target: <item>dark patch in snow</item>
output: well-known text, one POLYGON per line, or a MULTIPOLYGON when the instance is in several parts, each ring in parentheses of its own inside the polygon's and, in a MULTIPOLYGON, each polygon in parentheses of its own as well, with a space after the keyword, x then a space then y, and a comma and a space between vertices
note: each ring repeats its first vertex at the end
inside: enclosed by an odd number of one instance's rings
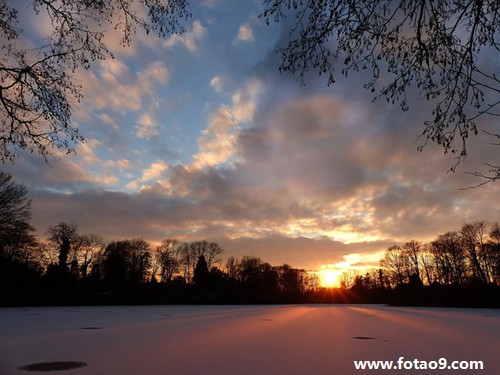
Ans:
POLYGON ((19 370, 29 371, 31 372, 35 371, 42 372, 61 371, 74 369, 83 367, 88 365, 84 362, 68 361, 58 361, 56 362, 47 362, 31 364, 19 367, 19 370))

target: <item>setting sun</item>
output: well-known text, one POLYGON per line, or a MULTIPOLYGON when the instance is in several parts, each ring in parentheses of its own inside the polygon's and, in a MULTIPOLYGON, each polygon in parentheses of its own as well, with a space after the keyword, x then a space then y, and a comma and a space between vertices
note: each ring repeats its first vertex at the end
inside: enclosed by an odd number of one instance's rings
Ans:
POLYGON ((321 286, 328 288, 332 288, 340 286, 339 285, 339 275, 340 275, 339 271, 329 270, 321 270, 319 273, 321 286))

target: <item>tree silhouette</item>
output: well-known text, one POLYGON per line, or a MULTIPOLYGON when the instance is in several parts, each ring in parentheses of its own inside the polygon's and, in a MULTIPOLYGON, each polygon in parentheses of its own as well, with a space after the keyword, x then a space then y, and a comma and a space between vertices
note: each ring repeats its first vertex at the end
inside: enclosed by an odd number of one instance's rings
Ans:
POLYGON ((197 262, 194 273, 194 281, 195 285, 200 286, 205 286, 209 283, 210 273, 208 267, 207 262, 204 256, 200 255, 197 262))
POLYGON ((454 283, 458 285, 464 285, 466 278, 466 257, 465 252, 462 246, 462 242, 459 233, 455 231, 451 231, 438 236, 431 244, 431 248, 430 249, 434 259, 437 280, 443 283, 448 284, 454 283))
POLYGON ((175 250, 178 255, 178 258, 180 263, 180 267, 185 279, 189 283, 193 282, 194 271, 200 256, 203 256, 209 269, 216 263, 221 261, 220 255, 225 251, 216 243, 202 240, 184 243, 175 246, 175 250))
POLYGON ((108 244, 104 252, 104 256, 102 268, 104 281, 113 288, 123 288, 124 286, 131 285, 133 286, 148 281, 147 275, 151 264, 151 254, 149 250, 150 246, 148 242, 141 239, 133 239, 114 242, 108 244))
POLYGON ((73 258, 77 260, 80 268, 82 278, 86 278, 89 274, 89 270, 97 263, 99 255, 104 251, 105 245, 104 239, 98 235, 94 234, 85 234, 77 237, 75 242, 73 248, 74 253, 73 258))
POLYGON ((220 255, 225 251, 216 243, 203 240, 201 241, 194 241, 189 244, 190 248, 195 260, 199 259, 200 256, 203 256, 207 263, 208 268, 212 267, 216 263, 221 261, 220 255))
POLYGON ((31 201, 28 196, 28 190, 24 185, 16 183, 9 174, 0 171, 0 257, 4 257, 10 260, 16 259, 21 249, 26 246, 33 243, 35 240, 33 235, 34 229, 29 223, 31 216, 31 201))
POLYGON ((115 0, 97 1, 69 0, 63 1, 31 0, 31 8, 27 1, 13 1, 0 0, 0 33, 3 43, 0 53, 0 160, 14 160, 17 148, 27 149, 45 156, 50 154, 53 147, 69 152, 84 138, 71 123, 71 106, 81 98, 81 87, 73 80, 73 74, 78 67, 89 68, 92 61, 113 58, 112 54, 104 42, 105 28, 110 26, 122 33, 121 45, 129 45, 137 27, 149 33, 155 31, 161 36, 184 31, 180 23, 191 15, 186 10, 187 0, 115 0), (39 45, 27 47, 25 25, 19 25, 18 12, 22 8, 24 13, 31 10, 32 22, 44 22, 49 30, 48 35, 38 36, 29 42, 39 45))
POLYGON ((469 223, 464 225, 461 230, 462 239, 468 256, 470 260, 473 273, 475 279, 482 283, 487 283, 489 280, 489 276, 485 273, 484 264, 481 260, 485 253, 485 238, 487 230, 487 225, 484 221, 482 222, 469 223))
POLYGON ((391 280, 393 285, 401 284, 407 281, 407 276, 404 272, 407 259, 405 255, 401 246, 395 245, 387 249, 383 259, 380 261, 380 265, 384 268, 388 269, 391 273, 391 280))
POLYGON ((28 196, 28 189, 23 185, 15 182, 9 174, 0 172, 0 305, 9 294, 15 299, 20 297, 26 291, 36 287, 40 280, 41 267, 37 262, 35 256, 36 240, 33 233, 34 229, 29 223, 31 216, 31 201, 28 196))
POLYGON ((156 249, 152 258, 152 264, 156 267, 156 272, 152 271, 152 277, 155 277, 157 273, 160 277, 160 282, 167 283, 171 282, 175 274, 179 271, 180 265, 180 255, 178 249, 183 245, 180 241, 173 239, 165 239, 156 249))
POLYGON ((63 272, 68 272, 68 258, 71 248, 73 244, 78 238, 78 226, 74 223, 67 224, 69 223, 60 222, 60 223, 54 226, 49 227, 47 233, 49 236, 49 240, 58 246, 59 250, 59 261, 58 265, 60 270, 63 272))
MULTIPOLYGON (((422 135, 425 140, 422 147, 430 140, 442 146, 445 153, 450 152, 457 155, 457 161, 452 170, 467 156, 468 137, 477 135, 480 129, 477 123, 478 118, 485 115, 500 116, 499 107, 500 79, 495 74, 496 64, 491 65, 481 61, 485 54, 492 53, 497 56, 500 49, 500 4, 497 0, 466 1, 342 0, 310 1, 288 0, 264 0, 265 8, 261 16, 268 24, 272 21, 280 22, 289 16, 293 19, 287 45, 278 49, 282 57, 280 70, 295 73, 304 83, 305 75, 311 68, 326 76, 328 84, 334 83, 338 72, 347 76, 351 71, 366 70, 371 71, 371 77, 364 87, 376 94, 376 98, 384 97, 390 102, 399 104, 404 111, 409 108, 411 87, 416 87, 421 97, 433 104, 432 117, 424 123, 422 135)), ((474 173, 490 182, 500 178, 500 165, 488 162, 489 174, 474 173)), ((484 127, 485 134, 490 134, 498 144, 499 134, 493 134, 484 127)))

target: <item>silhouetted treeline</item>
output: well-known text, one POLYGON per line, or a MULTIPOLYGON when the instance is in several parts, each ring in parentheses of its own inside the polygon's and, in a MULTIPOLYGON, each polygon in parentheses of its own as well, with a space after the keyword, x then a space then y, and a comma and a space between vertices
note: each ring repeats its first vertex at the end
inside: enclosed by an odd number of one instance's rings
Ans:
POLYGON ((500 307, 500 227, 498 223, 490 223, 483 221, 464 224, 460 230, 447 232, 439 235, 428 244, 413 240, 406 242, 403 246, 396 245, 389 247, 380 263, 381 267, 361 275, 347 272, 342 275, 343 288, 354 291, 368 302, 380 302, 411 305, 454 306, 481 306, 500 307))
POLYGON ((273 266, 256 257, 246 256, 240 260, 230 257, 224 267, 213 263, 220 263, 223 250, 217 243, 205 241, 182 242, 177 240, 167 239, 154 249, 147 241, 140 239, 116 241, 106 244, 96 235, 79 235, 75 224, 60 223, 49 229, 49 241, 15 253, 20 255, 26 251, 31 254, 31 261, 24 264, 19 256, 9 257, 2 251, 0 270, 11 270, 8 277, 2 278, 0 296, 2 305, 29 304, 113 304, 144 303, 276 303, 301 302, 305 294, 317 287, 317 277, 304 270, 295 269, 287 265, 273 266))
POLYGON ((387 271, 387 277, 383 282, 393 287, 399 284, 410 283, 412 276, 419 282, 429 285, 436 283, 443 285, 456 285, 461 286, 495 284, 500 285, 500 226, 496 223, 488 223, 484 221, 464 224, 459 231, 453 231, 438 235, 434 241, 424 244, 417 241, 410 241, 402 246, 395 246, 388 248, 381 264, 387 271))
POLYGON ((155 247, 143 239, 128 239, 106 243, 100 235, 80 233, 77 224, 61 222, 50 227, 46 234, 47 241, 38 241, 30 224, 31 204, 25 187, 15 183, 9 175, 0 172, 0 305, 123 304, 204 303, 384 303, 412 305, 500 307, 500 226, 496 223, 477 222, 466 224, 458 231, 443 233, 429 243, 425 244, 412 240, 401 246, 397 245, 388 247, 379 267, 363 275, 347 272, 342 275, 340 288, 322 288, 317 274, 286 265, 274 266, 254 256, 244 256, 240 260, 230 256, 223 265, 222 255, 224 250, 216 243, 203 240, 190 242, 167 238, 155 247))

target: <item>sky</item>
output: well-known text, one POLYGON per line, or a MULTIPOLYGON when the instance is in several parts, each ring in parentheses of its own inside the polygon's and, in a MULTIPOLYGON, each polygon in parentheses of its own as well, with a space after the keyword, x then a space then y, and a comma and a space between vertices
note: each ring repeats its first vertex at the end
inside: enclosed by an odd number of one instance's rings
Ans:
MULTIPOLYGON (((73 107, 72 121, 86 140, 72 155, 46 160, 36 154, 20 153, 14 164, 3 164, 0 168, 28 187, 33 207, 32 223, 40 239, 45 237, 47 228, 62 221, 78 223, 80 233, 97 233, 109 241, 141 237, 155 244, 167 238, 217 241, 225 250, 224 257, 254 255, 274 265, 286 263, 307 270, 377 267, 386 247, 413 239, 429 242, 440 233, 459 229, 464 223, 479 220, 498 221, 498 184, 463 190, 479 181, 465 172, 484 170, 483 162, 495 160, 498 147, 489 145, 481 135, 471 140, 468 159, 454 173, 448 172, 455 160, 431 143, 418 152, 423 121, 429 118, 432 108, 425 100, 415 99, 407 112, 383 100, 373 101, 372 94, 362 88, 368 79, 367 72, 353 73, 328 87, 325 78, 311 72, 303 86, 293 75, 279 72, 280 56, 274 52, 287 41, 287 23, 266 25, 258 16, 261 10, 259 1, 204 0, 190 5, 193 17, 186 22, 187 33, 162 38, 137 32, 130 48, 118 46, 119 36, 111 30, 105 39, 116 58, 95 62, 89 70, 78 70, 74 79, 82 86, 83 100, 73 107)), ((480 119, 489 130, 497 125, 490 119, 480 119)), ((30 25, 43 31, 43 22, 34 22, 30 25)))

